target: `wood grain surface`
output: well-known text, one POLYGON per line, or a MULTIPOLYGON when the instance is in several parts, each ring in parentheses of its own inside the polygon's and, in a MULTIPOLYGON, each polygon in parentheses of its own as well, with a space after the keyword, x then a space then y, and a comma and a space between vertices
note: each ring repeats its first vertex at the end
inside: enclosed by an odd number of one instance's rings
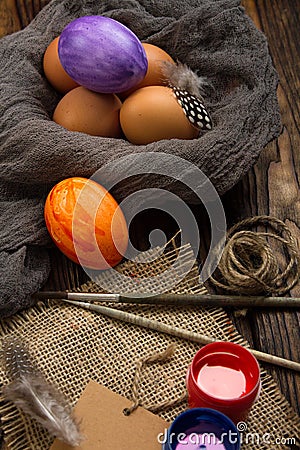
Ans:
MULTIPOLYGON (((274 64, 280 76, 280 84, 278 94, 282 117, 282 132, 279 138, 267 146, 262 152, 258 162, 248 174, 229 192, 222 198, 229 225, 247 217, 264 214, 276 216, 281 219, 288 225, 300 242, 300 193, 299 182, 300 178, 299 99, 299 84, 300 62, 299 53, 300 5, 298 0, 243 0, 242 4, 257 26, 266 34, 274 64)), ((239 331, 247 338, 253 348, 287 358, 300 361, 300 342, 299 338, 300 322, 300 311, 249 311, 245 316, 232 314, 232 318, 239 331)), ((0 36, 14 32, 26 26, 48 1, 26 0, 0 0, 0 36)), ((53 251, 53 270, 46 289, 70 289, 85 281, 86 277, 79 267, 69 261, 57 252, 53 251)), ((268 368, 285 396, 297 412, 300 413, 300 377, 293 372, 269 366, 268 368)), ((134 243, 141 249, 147 246, 147 232, 157 227, 156 218, 143 213, 135 223, 134 243)), ((291 296, 300 296, 300 286, 291 291, 291 296)), ((166 233, 172 235, 172 227, 166 222, 166 233)), ((202 213, 195 207, 195 215, 202 213)))

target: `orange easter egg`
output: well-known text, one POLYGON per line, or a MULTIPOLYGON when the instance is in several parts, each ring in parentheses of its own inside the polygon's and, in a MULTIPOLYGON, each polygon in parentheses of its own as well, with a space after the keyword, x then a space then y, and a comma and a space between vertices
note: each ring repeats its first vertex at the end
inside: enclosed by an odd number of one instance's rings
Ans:
POLYGON ((52 188, 45 202, 44 215, 47 228, 51 237, 57 246, 69 259, 90 269, 101 270, 113 267, 121 261, 128 245, 128 229, 125 218, 117 202, 105 188, 94 181, 79 177, 64 179, 52 188))

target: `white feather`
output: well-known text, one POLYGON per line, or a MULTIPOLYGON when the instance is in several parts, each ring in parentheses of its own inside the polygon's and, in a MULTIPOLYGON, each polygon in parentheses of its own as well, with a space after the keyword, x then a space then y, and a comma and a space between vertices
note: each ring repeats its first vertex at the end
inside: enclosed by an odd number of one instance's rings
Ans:
POLYGON ((201 98, 205 91, 205 89, 209 84, 208 80, 204 77, 200 77, 191 69, 185 64, 179 63, 175 64, 165 61, 163 61, 161 68, 164 76, 172 87, 176 87, 180 89, 188 91, 191 94, 197 97, 201 98))
POLYGON ((52 385, 48 383, 40 372, 31 365, 27 351, 20 341, 12 340, 4 345, 3 350, 6 361, 7 368, 13 379, 8 385, 3 388, 3 394, 6 399, 11 401, 26 414, 30 415, 34 419, 38 421, 53 436, 63 441, 72 446, 78 446, 82 439, 78 424, 72 414, 71 408, 64 396, 52 385))

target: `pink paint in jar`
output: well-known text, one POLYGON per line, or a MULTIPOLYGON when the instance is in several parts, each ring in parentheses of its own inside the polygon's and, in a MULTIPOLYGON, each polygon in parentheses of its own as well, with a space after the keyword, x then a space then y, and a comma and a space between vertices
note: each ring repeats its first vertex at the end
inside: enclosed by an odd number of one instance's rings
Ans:
POLYGON ((214 342, 203 347, 196 353, 188 370, 186 381, 189 399, 189 405, 191 408, 200 407, 212 408, 226 415, 235 423, 246 420, 252 406, 259 396, 261 386, 259 365, 256 359, 249 350, 242 346, 231 342, 214 342))

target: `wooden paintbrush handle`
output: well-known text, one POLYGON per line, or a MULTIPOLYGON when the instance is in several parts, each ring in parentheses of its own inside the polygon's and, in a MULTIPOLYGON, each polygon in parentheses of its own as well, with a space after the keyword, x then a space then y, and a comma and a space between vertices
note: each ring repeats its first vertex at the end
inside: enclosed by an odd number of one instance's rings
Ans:
MULTIPOLYGON (((90 303, 79 302, 68 300, 64 300, 64 302, 96 312, 96 313, 105 315, 111 318, 160 332, 176 337, 184 339, 204 345, 219 340, 208 336, 172 326, 167 324, 130 313, 124 311, 90 303)), ((300 372, 300 363, 272 355, 259 351, 253 349, 249 349, 258 360, 282 367, 300 372)))
POLYGON ((205 294, 160 294, 156 295, 138 294, 131 294, 125 295, 100 293, 80 292, 55 291, 53 292, 38 292, 33 296, 38 299, 65 299, 77 301, 103 302, 124 303, 161 305, 184 306, 228 307, 241 308, 300 308, 300 298, 288 297, 241 296, 205 294))

